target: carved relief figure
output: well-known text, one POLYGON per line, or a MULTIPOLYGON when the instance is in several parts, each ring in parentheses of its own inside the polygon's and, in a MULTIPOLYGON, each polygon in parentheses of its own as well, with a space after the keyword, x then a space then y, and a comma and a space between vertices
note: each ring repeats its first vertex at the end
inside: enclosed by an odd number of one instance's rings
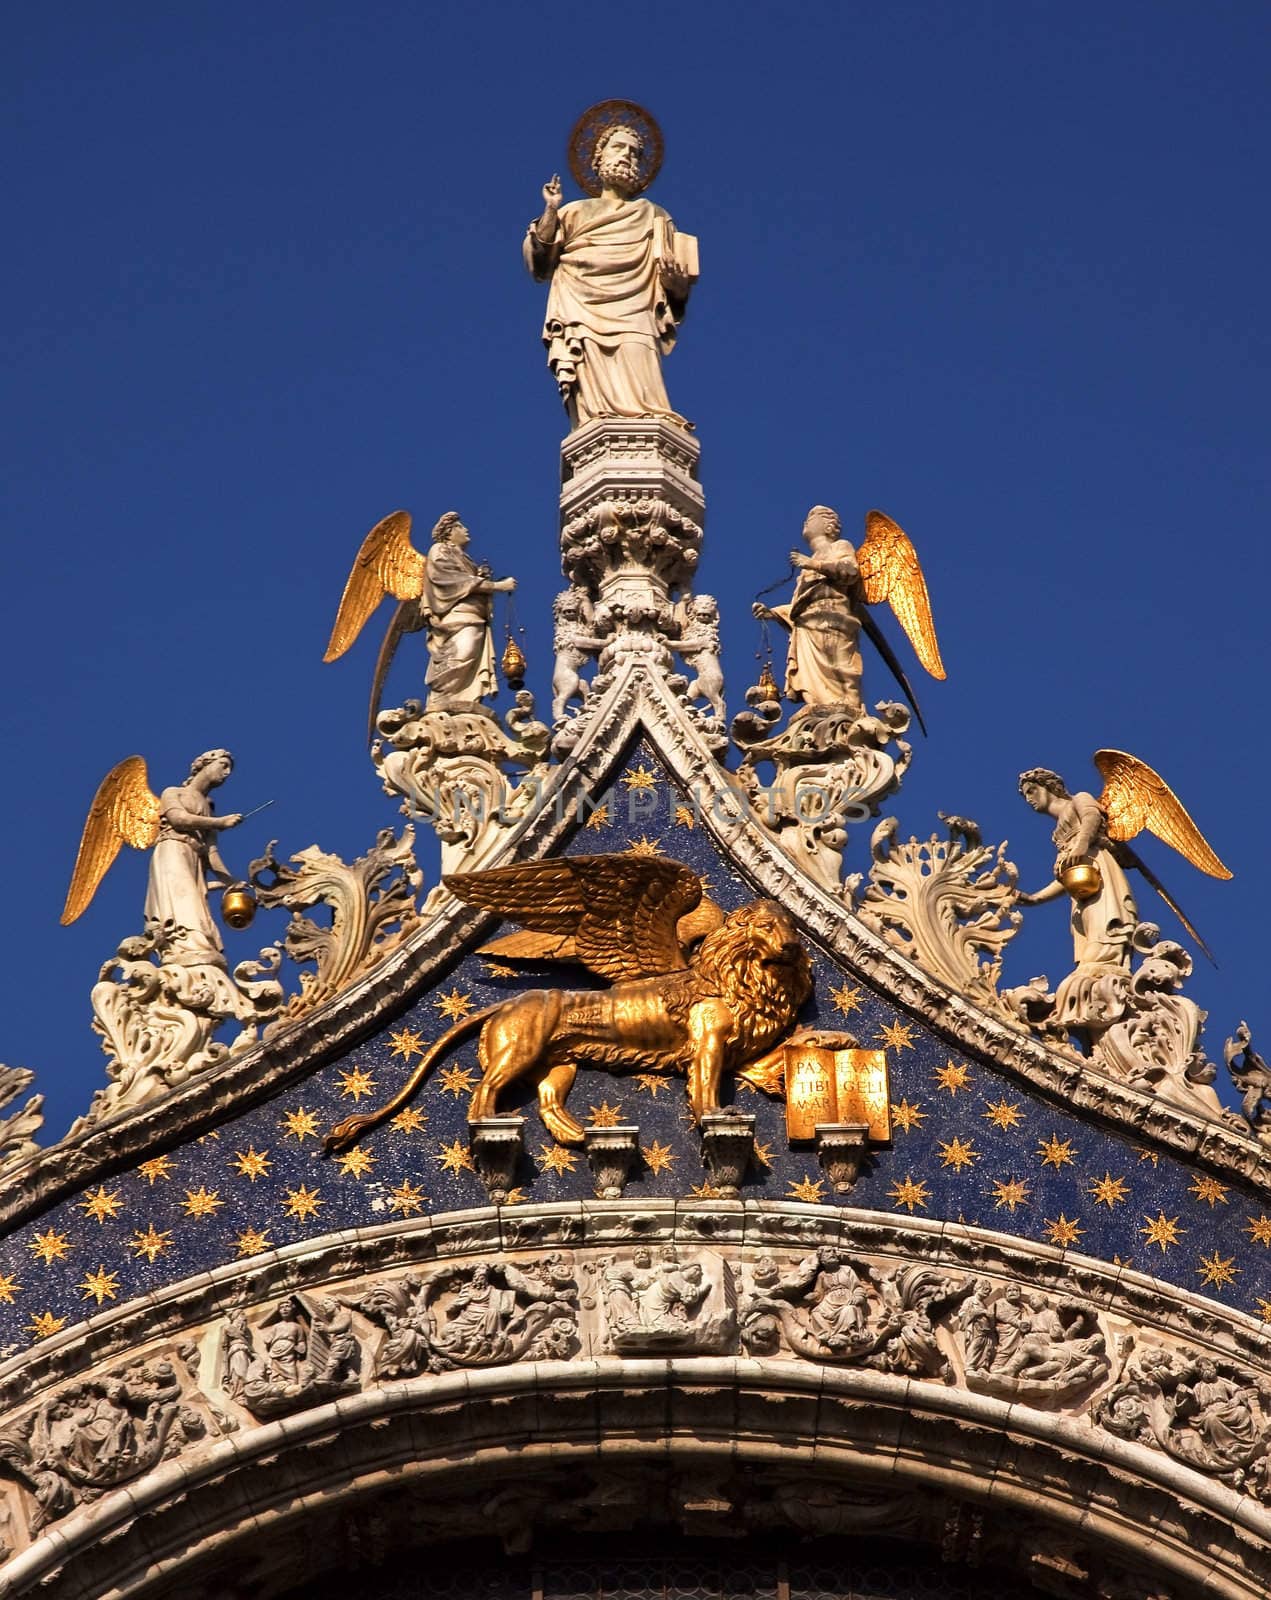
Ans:
POLYGON ((661 358, 672 350, 686 307, 696 267, 682 246, 679 250, 669 214, 641 196, 660 164, 660 134, 649 114, 624 102, 607 102, 585 114, 574 134, 573 173, 590 198, 563 204, 560 178, 555 176, 542 188, 543 212, 529 227, 523 246, 524 261, 536 281, 551 281, 542 341, 573 429, 601 417, 664 417, 683 422, 671 408, 662 376, 661 358))
POLYGON ((482 1263, 456 1271, 444 1268, 425 1277, 415 1274, 376 1285, 352 1304, 384 1329, 387 1336, 376 1357, 376 1377, 388 1379, 469 1366, 490 1366, 523 1359, 564 1359, 577 1345, 577 1290, 570 1260, 553 1253, 530 1269, 504 1262, 482 1263))
POLYGON ((150 1362, 136 1361, 119 1373, 72 1386, 42 1404, 15 1427, 0 1436, 0 1469, 21 1482, 33 1496, 32 1531, 149 1470, 169 1453, 204 1436, 208 1425, 199 1410, 185 1399, 171 1362, 162 1359, 150 1362))
POLYGON ((226 1392, 261 1419, 279 1415, 359 1389, 363 1356, 348 1309, 329 1296, 313 1302, 301 1294, 284 1296, 253 1331, 242 1313, 231 1314, 221 1331, 220 1381, 226 1392))
POLYGON ((583 1061, 612 1071, 685 1073, 694 1118, 717 1109, 723 1073, 754 1068, 758 1086, 766 1084, 757 1064, 787 1037, 811 988, 811 965, 793 922, 783 908, 764 900, 732 912, 689 953, 680 941, 676 925, 703 901, 700 875, 675 861, 625 855, 569 857, 444 878, 453 894, 545 934, 541 956, 562 958, 562 934, 572 938, 570 955, 613 983, 610 990, 530 989, 460 1021, 430 1047, 400 1092, 383 1108, 339 1123, 325 1141, 328 1154, 347 1147, 411 1100, 436 1060, 475 1031, 483 1075, 470 1104, 469 1121, 495 1115, 499 1091, 523 1076, 537 1079, 540 1115, 561 1143, 583 1143, 583 1128, 563 1103, 583 1061))
POLYGON ((967 1386, 976 1391, 1006 1397, 1028 1397, 1031 1404, 1066 1398, 1107 1378, 1110 1370, 1106 1341, 1093 1312, 1066 1298, 1053 1305, 1039 1294, 1028 1294, 1016 1287, 1000 1289, 980 1278, 958 1310, 955 1323, 962 1337, 967 1386))
POLYGON ((918 1376, 945 1376, 949 1365, 935 1338, 935 1319, 966 1293, 968 1287, 922 1266, 883 1271, 850 1261, 840 1250, 823 1245, 784 1274, 772 1257, 762 1257, 752 1271, 750 1291, 741 1304, 741 1338, 753 1353, 773 1353, 783 1341, 797 1355, 813 1360, 859 1363, 886 1371, 918 1376))
POLYGON ((664 1248, 655 1260, 652 1250, 642 1246, 634 1249, 629 1260, 616 1257, 604 1258, 597 1267, 610 1347, 619 1354, 725 1353, 735 1348, 737 1329, 733 1280, 728 1264, 713 1256, 684 1261, 673 1247, 664 1248))
POLYGON ((1271 1394, 1252 1374, 1230 1366, 1222 1370, 1215 1359, 1148 1347, 1131 1362, 1123 1378, 1097 1405, 1094 1419, 1116 1435, 1159 1448, 1186 1465, 1238 1488, 1249 1483, 1263 1499, 1268 1493, 1268 1410, 1271 1394))

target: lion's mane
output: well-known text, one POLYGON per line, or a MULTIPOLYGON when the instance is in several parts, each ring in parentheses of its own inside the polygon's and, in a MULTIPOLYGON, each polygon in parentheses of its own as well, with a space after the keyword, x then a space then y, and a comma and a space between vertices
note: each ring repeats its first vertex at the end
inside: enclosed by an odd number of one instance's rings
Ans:
POLYGON ((733 1062, 749 1062, 775 1044, 790 1028, 813 987, 811 963, 802 947, 794 960, 771 962, 766 949, 759 946, 753 927, 753 914, 759 907, 751 904, 732 914, 703 940, 686 973, 675 975, 666 995, 668 1010, 686 1025, 690 1006, 703 999, 720 998, 727 1004, 736 1022, 736 1031, 729 1045, 733 1062))

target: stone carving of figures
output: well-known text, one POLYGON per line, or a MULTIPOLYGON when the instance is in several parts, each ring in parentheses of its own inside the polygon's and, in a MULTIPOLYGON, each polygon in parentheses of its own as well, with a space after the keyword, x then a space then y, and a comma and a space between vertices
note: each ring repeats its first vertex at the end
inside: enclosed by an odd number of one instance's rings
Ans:
POLYGON ((505 1324, 514 1308, 515 1296, 512 1291, 493 1282, 489 1267, 483 1264, 476 1267, 468 1281, 460 1286, 455 1299, 446 1312, 446 1325, 437 1340, 438 1347, 449 1353, 461 1354, 465 1359, 479 1360, 493 1356, 502 1338, 505 1324))
POLYGON ((610 1344, 619 1354, 660 1353, 721 1353, 735 1347, 736 1327, 731 1278, 724 1262, 710 1273, 701 1259, 683 1263, 674 1248, 665 1249, 656 1262, 647 1246, 634 1249, 629 1263, 610 1257, 598 1264, 610 1344))
POLYGON ((301 1312, 301 1303, 297 1297, 286 1297, 279 1305, 261 1330, 265 1354, 253 1375, 258 1380, 266 1378, 272 1385, 294 1390, 300 1382, 301 1370, 307 1351, 307 1335, 301 1312))
POLYGON ((536 281, 551 281, 542 338, 572 429, 601 417, 662 417, 684 423, 669 406, 660 361, 672 349, 687 306, 692 280, 674 247, 674 228, 665 210, 638 196, 648 181, 648 133, 617 119, 599 130, 589 155, 600 193, 563 205, 560 179, 554 176, 542 189, 544 210, 528 229, 523 248, 524 261, 536 281))
POLYGON ((589 626, 589 601, 583 590, 572 588, 558 595, 553 606, 555 627, 554 642, 555 661, 552 684, 552 722, 560 722, 566 715, 570 700, 579 699, 585 706, 590 694, 590 686, 580 675, 580 670, 590 658, 604 648, 604 640, 592 636, 589 626))
POLYGON ((85 1501, 142 1474, 181 1444, 203 1437, 207 1425, 195 1407, 182 1403, 181 1387, 170 1361, 135 1362, 124 1372, 70 1388, 37 1408, 17 1427, 0 1436, 0 1467, 26 1486, 36 1501, 31 1523, 33 1532, 85 1501))
POLYGON ((1187 1424, 1216 1459, 1236 1464, 1247 1461, 1258 1444, 1259 1428, 1253 1409, 1254 1391, 1221 1376, 1212 1360, 1201 1359, 1196 1365, 1191 1381, 1179 1384, 1174 1397, 1174 1422, 1187 1424))
POLYGON ((1053 1304, 1044 1297, 1012 1286, 997 1293, 987 1280, 978 1280, 959 1310, 956 1325, 962 1337, 964 1365, 969 1388, 1003 1396, 1027 1394, 1031 1400, 1060 1399, 1107 1377, 1110 1368, 1105 1338, 1093 1314, 1070 1299, 1053 1304))
POLYGON ((484 711, 479 702, 496 691, 495 666, 491 621, 493 594, 514 592, 515 578, 493 579, 490 569, 473 561, 467 551, 469 531, 456 512, 446 512, 434 526, 427 555, 417 551, 411 541, 412 517, 400 510, 380 520, 363 539, 345 586, 324 659, 333 662, 350 648, 383 598, 390 593, 399 601, 381 645, 372 685, 368 723, 370 737, 374 736, 382 689, 402 636, 426 628, 429 660, 425 676, 428 710, 463 709, 484 711))
POLYGON ((602 1266, 601 1286, 610 1331, 620 1333, 642 1326, 640 1297, 654 1282, 652 1253, 647 1247, 637 1247, 629 1263, 611 1257, 602 1266))
POLYGON ((686 690, 686 697, 691 700, 701 697, 706 700, 713 714, 722 723, 726 715, 723 697, 724 679, 720 661, 720 637, 718 604, 712 595, 696 595, 688 603, 688 615, 675 648, 695 673, 686 690))
POLYGON ((361 1361, 360 1349, 353 1330, 352 1316, 349 1310, 331 1297, 322 1297, 313 1311, 310 1330, 306 1369, 307 1380, 318 1387, 342 1385, 359 1376, 361 1361))
POLYGON ((869 1297, 856 1272, 835 1250, 823 1248, 817 1252, 815 1280, 811 1293, 808 1326, 832 1350, 858 1341, 866 1326, 869 1297))
POLYGON ((958 1325, 963 1337, 965 1366, 968 1371, 990 1371, 996 1352, 996 1321, 992 1306, 992 1286, 985 1280, 977 1280, 970 1296, 963 1302, 959 1312, 958 1325))
POLYGON ((222 1383, 226 1393, 235 1399, 241 1399, 255 1357, 251 1334, 245 1315, 242 1311, 234 1311, 228 1318, 222 1333, 223 1367, 222 1383))
POLYGON ((220 831, 237 826, 243 818, 237 813, 214 817, 209 794, 229 777, 234 764, 227 750, 211 750, 194 759, 185 784, 164 788, 159 797, 159 833, 152 852, 144 915, 147 920, 178 931, 164 953, 169 964, 225 966, 223 946, 207 905, 207 868, 219 876, 216 888, 229 881, 229 873, 217 849, 216 836, 220 831))

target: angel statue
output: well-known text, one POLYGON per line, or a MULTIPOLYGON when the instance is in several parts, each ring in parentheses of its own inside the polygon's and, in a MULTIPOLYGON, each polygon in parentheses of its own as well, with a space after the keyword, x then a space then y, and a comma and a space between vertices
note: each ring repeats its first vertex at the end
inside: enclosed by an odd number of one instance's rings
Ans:
POLYGON ((469 1122, 498 1115, 498 1094, 522 1077, 536 1083, 541 1117, 558 1142, 582 1144, 584 1129, 564 1104, 580 1064, 611 1072, 685 1074, 695 1119, 718 1109, 724 1072, 742 1072, 759 1087, 771 1090, 773 1079, 760 1066, 787 1038, 812 987, 811 963, 788 912, 770 901, 757 901, 727 914, 705 905, 699 874, 672 860, 619 854, 545 860, 445 877, 446 887, 461 900, 498 914, 531 930, 497 942, 500 957, 578 962, 612 984, 609 989, 572 991, 560 987, 526 990, 459 1021, 431 1045, 400 1092, 375 1112, 345 1119, 325 1141, 328 1154, 345 1148, 411 1101, 436 1061, 471 1034, 480 1031, 478 1054, 484 1073, 470 1103, 469 1122))
POLYGON ((241 813, 215 816, 209 793, 228 779, 234 762, 228 750, 211 750, 196 758, 184 783, 166 788, 157 796, 150 790, 145 759, 135 754, 116 765, 101 782, 87 817, 61 921, 69 925, 85 911, 123 843, 151 851, 142 936, 126 938, 103 968, 91 993, 95 1029, 101 1036, 111 1082, 96 1095, 86 1119, 91 1123, 124 1107, 140 1104, 253 1043, 257 1027, 282 1007, 282 987, 272 977, 282 957, 276 946, 263 949, 256 960, 239 962, 231 974, 208 903, 208 888, 225 886, 230 876, 217 848, 217 834, 242 822, 241 813), (229 1044, 214 1039, 222 1024, 231 1019, 242 1025, 239 1035, 229 1044))
POLYGON ((368 736, 373 736, 383 686, 402 635, 426 629, 429 661, 425 676, 428 694, 427 709, 479 709, 480 700, 495 693, 496 685, 491 619, 493 594, 514 592, 515 578, 494 579, 489 566, 479 565, 466 553, 471 534, 456 512, 446 512, 434 526, 426 558, 411 544, 412 517, 407 511, 396 511, 378 522, 364 539, 347 580, 324 658, 329 663, 344 655, 387 593, 399 601, 377 657, 371 693, 368 736))
POLYGON ((866 514, 864 540, 858 548, 842 537, 840 516, 831 508, 817 505, 808 512, 802 532, 811 554, 791 552, 791 564, 799 571, 793 596, 787 605, 769 606, 757 601, 752 609, 756 618, 775 621, 790 632, 784 693, 788 699, 802 702, 805 709, 833 707, 842 710, 853 723, 866 714, 861 694, 862 662, 859 639, 862 628, 870 636, 922 723, 910 684, 895 655, 867 608, 887 600, 926 670, 938 680, 945 677, 924 576, 915 549, 903 529, 877 509, 866 514))
POLYGON ((1035 905, 1069 895, 1075 966, 1056 991, 1048 1022, 1061 1030, 1101 1028, 1119 1018, 1139 921, 1138 910, 1127 872, 1135 868, 1167 903, 1207 956, 1210 950, 1166 888, 1128 842, 1146 829, 1171 846, 1201 871, 1224 880, 1232 877, 1166 782, 1148 764, 1125 752, 1104 749, 1092 757, 1105 782, 1099 797, 1083 791, 1071 794, 1057 773, 1040 767, 1021 774, 1018 785, 1023 798, 1036 811, 1054 818, 1055 867, 1053 880, 1036 893, 1018 893, 1019 904, 1035 905))
POLYGON ((229 777, 234 763, 229 751, 217 748, 196 757, 183 784, 167 787, 157 796, 150 791, 145 758, 135 754, 118 763, 100 783, 87 817, 61 920, 63 926, 74 922, 86 909, 123 843, 152 851, 144 913, 147 925, 164 929, 164 960, 172 965, 226 967, 221 937, 208 909, 208 887, 223 887, 231 878, 215 844, 217 835, 243 821, 239 812, 216 817, 209 795, 229 777), (209 884, 208 869, 220 879, 209 884))

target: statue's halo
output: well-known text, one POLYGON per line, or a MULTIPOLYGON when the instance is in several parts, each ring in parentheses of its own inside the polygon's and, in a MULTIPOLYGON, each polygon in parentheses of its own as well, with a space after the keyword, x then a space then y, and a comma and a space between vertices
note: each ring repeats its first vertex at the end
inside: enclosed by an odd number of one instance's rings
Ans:
POLYGON ((663 162, 664 144, 661 129, 652 114, 636 103, 621 99, 609 99, 592 105, 579 117, 569 137, 568 158, 570 171, 579 188, 589 196, 598 196, 603 189, 593 164, 594 149, 601 132, 618 122, 632 128, 640 135, 643 145, 640 179, 633 193, 643 192, 656 178, 663 162))

